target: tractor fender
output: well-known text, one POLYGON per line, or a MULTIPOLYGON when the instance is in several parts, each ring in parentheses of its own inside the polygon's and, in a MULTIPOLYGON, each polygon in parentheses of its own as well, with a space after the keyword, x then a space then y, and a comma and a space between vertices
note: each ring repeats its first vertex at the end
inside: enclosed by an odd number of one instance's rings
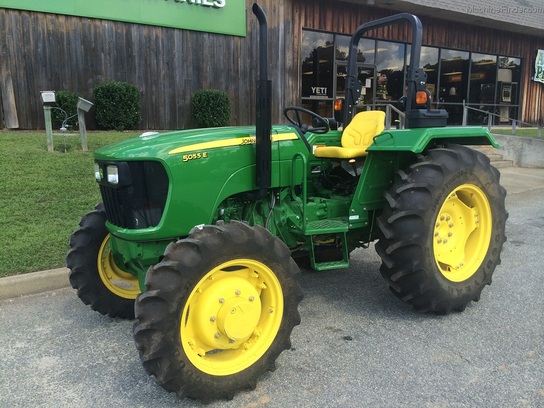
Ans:
POLYGON ((418 154, 424 151, 431 142, 440 142, 440 144, 453 143, 464 145, 491 145, 497 149, 499 145, 487 128, 481 127, 437 127, 435 128, 392 129, 386 130, 374 137, 373 143, 367 149, 368 152, 388 151, 407 151, 418 154))

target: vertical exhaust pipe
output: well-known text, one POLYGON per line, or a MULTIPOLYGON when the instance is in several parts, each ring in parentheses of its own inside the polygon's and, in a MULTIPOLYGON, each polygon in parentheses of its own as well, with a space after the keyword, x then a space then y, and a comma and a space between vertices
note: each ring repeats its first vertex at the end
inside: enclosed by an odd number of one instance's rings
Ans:
POLYGON ((260 198, 265 196, 271 184, 271 103, 272 81, 268 79, 268 63, 267 59, 268 45, 268 35, 266 14, 261 7, 254 3, 251 9, 259 21, 259 76, 256 95, 256 180, 260 198))

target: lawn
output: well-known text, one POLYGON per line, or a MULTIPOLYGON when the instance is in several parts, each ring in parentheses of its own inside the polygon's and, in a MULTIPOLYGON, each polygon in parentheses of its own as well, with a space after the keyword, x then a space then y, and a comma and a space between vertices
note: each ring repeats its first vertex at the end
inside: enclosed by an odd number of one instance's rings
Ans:
POLYGON ((88 132, 88 140, 89 152, 82 152, 79 137, 54 136, 54 152, 47 152, 45 132, 9 131, 0 131, 0 170, 2 177, 0 184, 0 277, 33 271, 65 266, 65 257, 68 250, 68 237, 77 228, 81 216, 92 209, 100 200, 99 190, 93 175, 93 161, 92 152, 102 146, 138 135, 141 132, 88 132))
MULTIPOLYGON (((516 128, 516 136, 534 137, 536 138, 538 134, 537 135, 538 129, 536 128, 516 128)), ((491 133, 504 134, 508 135, 512 135, 512 128, 510 127, 504 127, 496 128, 498 127, 494 127, 491 129, 491 133)), ((544 137, 544 130, 542 132, 542 136, 540 137, 544 137)))

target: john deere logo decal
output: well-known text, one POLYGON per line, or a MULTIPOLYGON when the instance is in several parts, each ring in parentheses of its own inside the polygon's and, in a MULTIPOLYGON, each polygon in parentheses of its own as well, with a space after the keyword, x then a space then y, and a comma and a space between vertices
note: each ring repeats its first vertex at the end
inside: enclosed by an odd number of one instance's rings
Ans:
POLYGON ((535 70, 534 81, 538 81, 539 82, 544 83, 544 50, 538 50, 537 55, 535 61, 535 70))

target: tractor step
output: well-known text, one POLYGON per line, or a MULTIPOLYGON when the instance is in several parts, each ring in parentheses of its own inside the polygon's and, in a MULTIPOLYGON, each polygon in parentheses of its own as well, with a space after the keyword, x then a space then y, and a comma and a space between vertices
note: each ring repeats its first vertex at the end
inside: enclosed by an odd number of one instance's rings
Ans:
POLYGON ((310 255, 311 265, 314 270, 321 271, 345 268, 349 267, 349 253, 347 243, 347 233, 349 229, 347 219, 329 219, 312 221, 307 223, 304 232, 305 235, 310 237, 310 255), (334 260, 318 261, 315 248, 317 242, 318 246, 321 237, 326 241, 335 241, 339 246, 339 259, 334 260))
POLYGON ((349 230, 348 225, 347 219, 328 219, 312 221, 308 222, 305 227, 304 234, 307 236, 328 234, 345 233, 349 230))
POLYGON ((349 267, 349 260, 332 261, 326 262, 315 262, 312 258, 312 268, 317 271, 322 271, 347 268, 349 267))

